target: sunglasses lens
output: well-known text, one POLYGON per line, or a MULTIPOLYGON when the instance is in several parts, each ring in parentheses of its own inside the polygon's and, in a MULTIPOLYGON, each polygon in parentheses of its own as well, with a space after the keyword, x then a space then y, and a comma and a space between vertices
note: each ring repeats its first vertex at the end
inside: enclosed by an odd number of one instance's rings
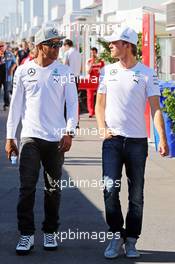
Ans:
POLYGON ((62 46, 62 41, 56 43, 52 43, 52 47, 55 48, 63 47, 62 46))
POLYGON ((48 46, 52 48, 57 48, 62 47, 63 42, 61 41, 59 42, 43 42, 43 46, 44 45, 48 46))
POLYGON ((59 47, 62 47, 63 43, 63 41, 60 41, 59 43, 59 47))

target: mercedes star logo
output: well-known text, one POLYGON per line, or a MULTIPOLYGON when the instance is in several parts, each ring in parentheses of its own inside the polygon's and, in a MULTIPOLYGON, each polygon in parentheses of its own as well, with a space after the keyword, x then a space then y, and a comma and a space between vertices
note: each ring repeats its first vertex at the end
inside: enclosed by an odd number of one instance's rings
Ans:
POLYGON ((117 74, 118 70, 117 69, 113 69, 110 71, 110 75, 114 75, 117 74))
POLYGON ((31 76, 35 75, 36 71, 34 68, 29 68, 28 73, 30 76, 31 76))

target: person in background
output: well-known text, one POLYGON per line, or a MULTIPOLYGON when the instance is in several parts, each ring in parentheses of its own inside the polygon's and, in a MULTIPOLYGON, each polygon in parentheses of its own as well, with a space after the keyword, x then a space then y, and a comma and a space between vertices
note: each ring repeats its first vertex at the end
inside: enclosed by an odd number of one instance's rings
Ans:
MULTIPOLYGON (((14 47, 13 49, 12 47, 12 52, 14 56, 16 61, 17 61, 18 56, 19 47, 14 47)), ((13 85, 13 80, 15 72, 17 68, 17 62, 16 63, 16 67, 14 69, 13 74, 12 83, 13 85)), ((13 90, 13 86, 12 84, 12 88, 13 90)))
POLYGON ((17 58, 19 49, 19 47, 15 47, 12 49, 13 55, 14 53, 15 58, 17 58))
POLYGON ((37 57, 38 53, 38 51, 37 47, 34 46, 32 47, 31 48, 28 56, 21 61, 21 65, 27 62, 32 60, 37 57))
POLYGON ((15 57, 12 52, 7 49, 6 44, 2 41, 0 41, 0 86, 4 85, 3 86, 4 90, 4 104, 3 106, 4 112, 8 106, 9 108, 10 100, 9 94, 12 89, 12 84, 13 72, 15 71, 16 65, 16 61, 15 57))
MULTIPOLYGON (((2 41, 0 41, 0 89, 2 88, 2 84, 4 88, 5 85, 6 75, 5 62, 4 57, 5 47, 5 43, 2 41)), ((4 91, 5 93, 5 88, 4 91)), ((5 97, 5 94, 4 95, 5 97)))
POLYGON ((79 51, 73 47, 73 43, 72 40, 68 39, 65 39, 63 45, 64 51, 64 55, 63 64, 70 66, 71 70, 73 73, 74 74, 77 87, 78 90, 78 80, 80 75, 81 69, 81 55, 79 51))
MULTIPOLYGON (((104 66, 104 61, 99 58, 98 57, 98 51, 96 47, 92 47, 90 51, 90 58, 87 62, 87 71, 89 80, 93 80, 93 82, 98 82, 99 77, 101 68, 105 67, 104 66)), ((92 118, 94 115, 95 114, 94 97, 96 91, 93 89, 88 89, 87 92, 87 106, 89 114, 89 118, 92 118)))
POLYGON ((21 43, 21 47, 18 52, 17 59, 17 66, 19 66, 24 58, 28 57, 30 50, 29 51, 29 46, 26 40, 24 38, 21 43))
MULTIPOLYGON (((79 51, 73 47, 73 43, 72 40, 69 39, 65 39, 63 45, 64 53, 63 64, 70 66, 71 70, 73 73, 75 77, 75 81, 77 89, 77 93, 78 91, 78 86, 79 78, 81 70, 81 55, 79 51)), ((78 120, 77 127, 78 129, 79 127, 79 122, 78 120)), ((66 112, 66 106, 65 108, 65 114, 66 112)))

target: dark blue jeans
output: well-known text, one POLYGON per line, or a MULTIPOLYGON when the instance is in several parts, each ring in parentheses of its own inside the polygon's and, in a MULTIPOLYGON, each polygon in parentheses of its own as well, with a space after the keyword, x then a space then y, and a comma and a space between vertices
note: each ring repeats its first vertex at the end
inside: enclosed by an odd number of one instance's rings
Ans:
POLYGON ((30 235, 34 233, 35 229, 33 208, 34 208, 36 185, 38 180, 40 167, 42 162, 44 170, 44 179, 45 183, 44 194, 44 206, 45 218, 43 224, 42 230, 46 233, 52 233, 57 231, 59 224, 59 209, 61 193, 59 183, 61 179, 62 171, 62 167, 64 159, 63 153, 59 152, 58 147, 58 142, 50 142, 45 140, 34 138, 24 138, 21 140, 20 159, 20 163, 19 167, 20 175, 20 191, 18 204, 17 209, 18 224, 18 228, 22 235, 30 235))
POLYGON ((103 167, 103 178, 105 185, 104 193, 104 197, 106 213, 106 219, 109 226, 109 231, 116 232, 120 232, 122 237, 133 237, 138 238, 141 232, 143 212, 143 208, 144 196, 143 192, 144 188, 144 178, 145 166, 147 155, 148 149, 147 138, 127 138, 120 136, 115 136, 110 139, 104 140, 103 145, 102 153, 103 167), (129 201, 128 210, 125 223, 125 230, 124 227, 124 221, 122 213, 119 195, 120 191, 123 165, 125 165, 126 172, 128 184, 128 190, 129 194, 128 199, 129 201))

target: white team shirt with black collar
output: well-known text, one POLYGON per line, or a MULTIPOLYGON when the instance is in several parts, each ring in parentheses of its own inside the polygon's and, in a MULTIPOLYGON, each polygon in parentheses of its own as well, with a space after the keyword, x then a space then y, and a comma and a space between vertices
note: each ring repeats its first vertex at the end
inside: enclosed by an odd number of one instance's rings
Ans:
POLYGON ((74 81, 74 77, 71 72, 69 67, 61 64, 57 61, 54 62, 46 67, 41 67, 32 60, 18 67, 15 73, 14 80, 13 91, 7 124, 7 138, 14 139, 16 135, 16 131, 19 122, 22 118, 22 125, 21 138, 26 137, 32 137, 39 138, 50 141, 57 141, 61 139, 65 130, 70 131, 75 131, 78 117, 78 100, 76 86, 74 81), (64 108, 65 102, 66 100, 67 116, 67 123, 65 122, 64 113, 64 108))
POLYGON ((98 89, 98 93, 106 94, 106 98, 105 117, 106 126, 111 129, 114 135, 121 135, 127 137, 138 138, 142 138, 147 137, 146 127, 144 114, 146 102, 147 98, 156 95, 160 96, 160 91, 159 89, 157 76, 153 70, 143 64, 139 62, 132 68, 126 69, 121 66, 120 62, 116 62, 116 63, 105 66, 101 71, 100 79, 100 83, 98 89))

